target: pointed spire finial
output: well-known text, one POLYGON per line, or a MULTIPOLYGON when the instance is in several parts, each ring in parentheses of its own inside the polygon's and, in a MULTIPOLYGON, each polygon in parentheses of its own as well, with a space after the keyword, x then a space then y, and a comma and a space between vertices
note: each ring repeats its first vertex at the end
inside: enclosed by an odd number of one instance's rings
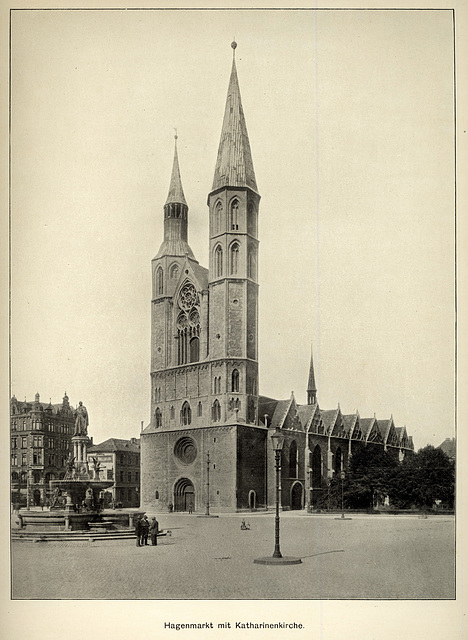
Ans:
POLYGON ((237 48, 237 44, 234 36, 233 42, 232 40, 231 46, 233 50, 233 59, 235 59, 235 49, 237 48))
POLYGON ((174 139, 177 141, 178 138, 177 129, 178 128, 174 127, 175 135, 174 134, 174 139))

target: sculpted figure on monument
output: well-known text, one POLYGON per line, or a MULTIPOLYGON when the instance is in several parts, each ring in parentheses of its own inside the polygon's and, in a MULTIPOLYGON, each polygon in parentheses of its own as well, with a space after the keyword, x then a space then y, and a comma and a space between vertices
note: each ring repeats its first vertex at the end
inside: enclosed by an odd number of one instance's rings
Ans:
POLYGON ((86 407, 83 404, 81 400, 75 412, 75 426, 74 435, 87 435, 88 419, 88 415, 86 407))

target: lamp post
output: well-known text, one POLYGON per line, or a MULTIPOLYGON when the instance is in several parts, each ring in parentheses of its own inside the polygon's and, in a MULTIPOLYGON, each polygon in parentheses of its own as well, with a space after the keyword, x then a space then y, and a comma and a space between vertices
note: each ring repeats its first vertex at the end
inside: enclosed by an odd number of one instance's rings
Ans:
POLYGON ((342 511, 341 518, 344 519, 344 485, 345 473, 343 469, 340 473, 341 483, 341 501, 342 511))
POLYGON ((334 518, 337 520, 350 520, 353 518, 345 517, 344 512, 344 480, 346 476, 345 470, 341 470, 340 474, 341 484, 341 517, 339 518, 334 518))
POLYGON ((280 491, 281 452, 283 448, 284 441, 284 437, 279 429, 276 429, 271 435, 272 444, 275 455, 276 487, 276 495, 275 534, 275 544, 273 556, 255 559, 253 563, 262 564, 287 565, 294 564, 298 564, 302 562, 300 558, 288 557, 283 557, 280 550, 280 517, 279 513, 280 491))
POLYGON ((210 461, 209 450, 207 453, 206 472, 206 476, 207 480, 206 485, 206 509, 205 514, 196 516, 202 518, 218 518, 218 515, 210 515, 210 461))

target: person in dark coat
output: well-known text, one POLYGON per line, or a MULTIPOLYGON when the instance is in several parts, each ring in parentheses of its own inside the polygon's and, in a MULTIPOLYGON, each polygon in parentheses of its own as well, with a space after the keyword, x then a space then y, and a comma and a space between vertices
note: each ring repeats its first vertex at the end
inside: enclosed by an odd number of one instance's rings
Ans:
POLYGON ((141 526, 140 535, 140 542, 141 546, 143 546, 148 545, 149 523, 146 515, 144 515, 140 522, 140 528, 141 526))
POLYGON ((141 522, 140 518, 137 518, 135 524, 136 545, 137 547, 141 547, 141 543, 142 529, 141 522))
POLYGON ((150 524, 149 528, 149 532, 151 537, 151 542, 153 546, 157 546, 157 536, 159 529, 159 524, 155 517, 153 517, 150 524))

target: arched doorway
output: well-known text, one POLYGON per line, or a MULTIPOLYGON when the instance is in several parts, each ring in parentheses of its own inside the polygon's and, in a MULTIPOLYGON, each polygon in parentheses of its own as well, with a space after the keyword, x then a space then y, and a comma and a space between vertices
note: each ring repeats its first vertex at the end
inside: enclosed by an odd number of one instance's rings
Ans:
POLYGON ((174 511, 188 511, 191 504, 195 509, 195 493, 193 484, 188 478, 181 478, 176 483, 174 487, 174 511))
POLYGON ((291 510, 299 510, 303 508, 303 485, 299 482, 295 482, 291 489, 291 510))
POLYGON ((249 493, 249 507, 251 510, 255 510, 256 508, 256 492, 253 490, 252 489, 249 493))
POLYGON ((35 489, 33 493, 33 501, 35 506, 40 506, 41 502, 41 494, 40 490, 36 489, 35 489))

